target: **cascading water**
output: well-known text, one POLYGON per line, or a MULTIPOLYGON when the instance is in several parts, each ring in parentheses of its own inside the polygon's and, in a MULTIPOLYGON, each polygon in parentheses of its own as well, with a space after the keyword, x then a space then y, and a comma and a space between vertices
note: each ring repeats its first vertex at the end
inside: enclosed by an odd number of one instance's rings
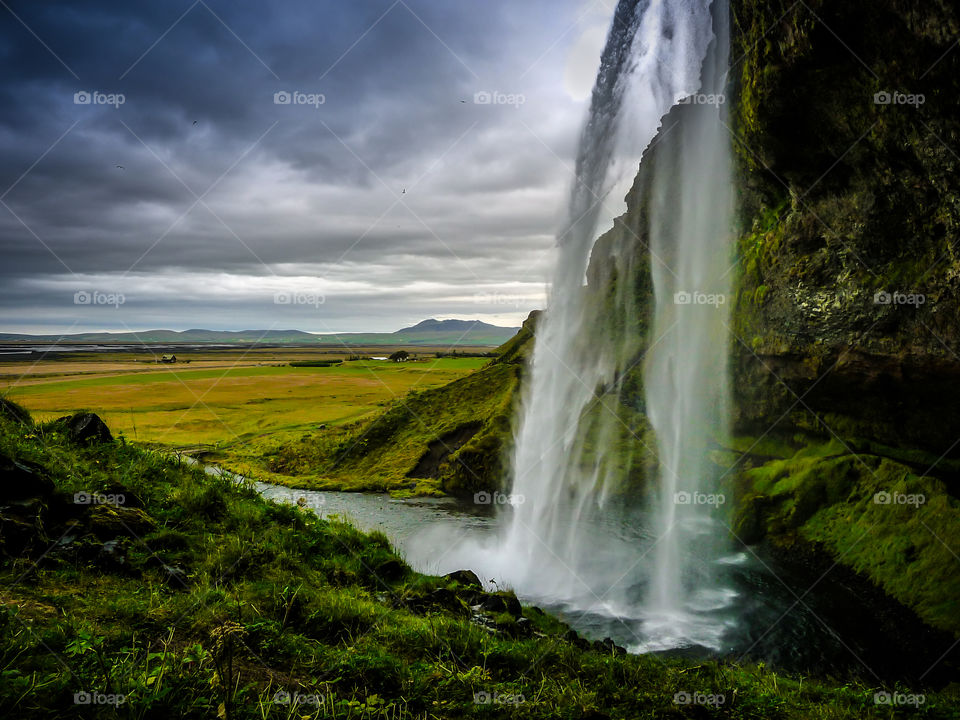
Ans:
POLYGON ((709 442, 725 437, 728 406, 727 328, 730 288, 733 201, 729 135, 720 118, 729 51, 726 7, 714 8, 715 39, 704 61, 703 82, 694 104, 682 108, 673 140, 659 149, 649 197, 650 252, 661 261, 652 263, 655 309, 652 335, 661 341, 649 351, 645 375, 646 411, 656 434, 660 463, 656 519, 658 540, 647 602, 650 613, 644 628, 652 646, 671 644, 678 639, 697 637, 701 643, 718 642, 722 628, 700 619, 697 613, 727 606, 733 593, 719 585, 714 561, 721 555, 728 532, 718 515, 725 497, 718 490, 718 467, 709 461, 709 442))
POLYGON ((720 648, 722 623, 701 616, 716 610, 724 597, 716 582, 716 557, 702 535, 723 536, 709 519, 710 505, 678 504, 676 493, 708 494, 715 474, 706 459, 708 435, 722 434, 725 398, 725 306, 699 304, 702 298, 725 296, 731 213, 728 147, 717 104, 693 102, 676 107, 683 99, 718 94, 727 60, 727 0, 619 0, 580 143, 567 220, 558 238, 559 256, 548 307, 537 327, 532 367, 526 383, 513 463, 513 503, 503 518, 506 527, 494 548, 460 548, 456 561, 572 617, 603 618, 628 630, 618 635, 638 651, 690 645, 720 648), (642 156, 645 164, 631 193, 639 193, 642 220, 629 227, 622 218, 598 242, 597 229, 624 211, 621 199, 633 182, 642 156), (655 499, 636 510, 621 500, 641 493, 616 493, 645 476, 655 499), (691 304, 675 305, 674 293, 690 293, 691 304), (669 141, 650 148, 659 130, 669 141), (659 453, 660 469, 643 466, 659 453), (660 124, 669 110, 670 128, 660 124), (650 327, 651 279, 654 310, 650 327))
MULTIPOLYGON (((581 142, 567 225, 559 238, 560 256, 548 307, 537 333, 532 371, 515 450, 513 493, 524 501, 514 503, 504 544, 502 576, 519 589, 572 609, 642 622, 641 649, 689 644, 718 645, 716 622, 697 627, 695 610, 715 607, 724 595, 711 582, 705 533, 722 535, 703 514, 713 508, 694 504, 712 495, 711 468, 706 459, 708 433, 722 433, 726 389, 724 305, 699 303, 726 300, 731 208, 728 143, 715 100, 721 93, 728 52, 727 3, 704 0, 668 2, 623 0, 617 8, 581 142), (632 181, 641 153, 655 136, 662 117, 679 100, 693 96, 667 145, 672 156, 659 158, 649 181, 648 236, 655 309, 645 381, 647 413, 656 436, 661 466, 655 511, 632 520, 649 526, 633 539, 616 528, 626 509, 606 507, 608 498, 630 472, 630 459, 608 457, 625 449, 613 442, 625 420, 606 401, 624 394, 618 383, 640 356, 638 339, 616 329, 618 319, 608 312, 640 313, 625 279, 640 266, 623 246, 612 262, 621 280, 612 304, 591 306, 583 286, 600 219, 623 210, 609 203, 632 181)), ((643 252, 642 243, 627 243, 635 255, 643 252)))

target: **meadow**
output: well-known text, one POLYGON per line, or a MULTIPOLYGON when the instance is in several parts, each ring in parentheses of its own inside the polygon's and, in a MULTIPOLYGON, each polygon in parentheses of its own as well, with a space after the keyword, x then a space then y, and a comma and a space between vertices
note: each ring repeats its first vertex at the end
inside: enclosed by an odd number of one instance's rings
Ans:
MULTIPOLYGON (((349 360, 347 354, 324 351, 267 349, 177 352, 178 364, 157 364, 149 355, 129 353, 92 353, 31 363, 15 362, 0 363, 0 392, 23 405, 40 420, 49 420, 83 409, 94 409, 116 433, 131 441, 156 448, 196 450, 233 448, 268 437, 297 436, 322 425, 334 426, 360 420, 409 392, 441 386, 476 370, 487 362, 485 358, 439 358, 428 354, 406 364, 374 359, 349 360), (330 367, 294 367, 290 364, 330 360, 344 362, 330 367)), ((386 354, 382 351, 364 353, 364 357, 386 354)))

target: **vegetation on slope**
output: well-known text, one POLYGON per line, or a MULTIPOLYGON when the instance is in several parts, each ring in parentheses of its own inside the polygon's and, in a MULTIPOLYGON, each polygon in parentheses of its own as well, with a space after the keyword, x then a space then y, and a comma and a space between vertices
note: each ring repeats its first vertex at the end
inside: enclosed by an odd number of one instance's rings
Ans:
POLYGON ((499 349, 495 359, 476 372, 445 385, 400 396, 379 414, 350 424, 328 427, 304 435, 299 439, 256 448, 256 454, 230 455, 225 463, 230 469, 294 486, 321 489, 391 491, 397 494, 473 493, 479 490, 500 490, 512 438, 514 418, 520 380, 532 345, 535 315, 530 316, 518 334, 499 349))
MULTIPOLYGON (((163 456, 112 441, 94 421, 34 425, 20 408, 5 402, 0 407, 2 558, 0 565, 0 716, 24 718, 355 718, 359 719, 724 717, 729 718, 889 718, 893 709, 874 700, 879 688, 778 675, 761 667, 626 656, 610 644, 588 643, 539 610, 520 607, 511 593, 482 593, 467 573, 439 579, 413 573, 380 534, 363 534, 334 518, 321 518, 299 507, 266 502, 244 484, 208 475, 163 456)), ((916 716, 956 719, 956 695, 926 692, 916 716)))

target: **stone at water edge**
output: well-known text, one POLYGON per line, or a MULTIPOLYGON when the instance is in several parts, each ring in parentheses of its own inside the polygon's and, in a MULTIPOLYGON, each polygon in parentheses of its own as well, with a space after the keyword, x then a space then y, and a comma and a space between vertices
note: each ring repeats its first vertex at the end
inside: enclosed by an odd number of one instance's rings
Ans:
POLYGON ((482 590, 482 583, 476 574, 470 570, 459 570, 447 574, 443 576, 444 580, 456 582, 461 586, 467 588, 472 586, 482 590))

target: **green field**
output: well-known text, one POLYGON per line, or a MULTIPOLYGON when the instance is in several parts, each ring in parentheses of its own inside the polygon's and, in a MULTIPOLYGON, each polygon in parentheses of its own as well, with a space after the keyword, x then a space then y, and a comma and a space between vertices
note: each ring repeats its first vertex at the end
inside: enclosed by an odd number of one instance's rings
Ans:
POLYGON ((83 409, 94 409, 117 432, 132 441, 171 448, 195 448, 199 446, 236 447, 265 436, 298 434, 321 425, 335 425, 360 419, 408 392, 440 386, 474 371, 488 361, 483 358, 426 358, 407 363, 370 360, 347 361, 333 367, 290 367, 290 361, 328 360, 331 355, 292 350, 287 358, 278 353, 206 352, 191 359, 191 364, 159 365, 126 355, 95 355, 30 365, 8 363, 0 366, 0 391, 19 402, 40 419, 50 419, 83 409))

